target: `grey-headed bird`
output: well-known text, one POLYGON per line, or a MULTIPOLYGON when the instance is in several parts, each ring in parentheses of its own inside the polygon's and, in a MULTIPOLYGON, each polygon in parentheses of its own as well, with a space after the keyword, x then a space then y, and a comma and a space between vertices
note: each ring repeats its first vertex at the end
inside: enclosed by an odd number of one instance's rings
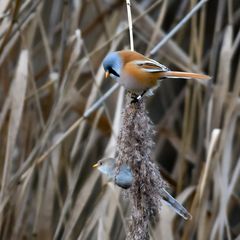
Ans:
MULTIPOLYGON (((122 164, 117 175, 115 173, 116 166, 116 162, 114 158, 105 158, 100 160, 95 164, 92 166, 97 168, 102 174, 106 175, 109 181, 113 182, 120 187, 126 189, 130 188, 134 179, 133 180, 133 175, 131 170, 129 166, 126 164, 122 164)), ((166 189, 163 188, 162 197, 162 202, 173 209, 174 211, 186 220, 188 220, 192 218, 191 214, 174 198, 168 193, 166 189)))
POLYGON ((135 100, 139 100, 142 96, 152 88, 158 85, 159 80, 173 78, 193 79, 202 80, 209 80, 210 78, 208 75, 196 73, 186 72, 172 71, 165 66, 152 59, 150 59, 139 53, 134 51, 126 50, 111 52, 105 57, 103 61, 103 65, 105 72, 106 77, 110 76, 127 89, 127 90, 135 92, 142 92, 135 100))

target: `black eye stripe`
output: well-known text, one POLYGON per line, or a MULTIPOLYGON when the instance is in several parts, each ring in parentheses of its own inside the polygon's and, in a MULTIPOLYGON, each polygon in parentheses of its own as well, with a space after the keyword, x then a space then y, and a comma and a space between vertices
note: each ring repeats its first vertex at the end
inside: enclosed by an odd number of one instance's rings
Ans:
POLYGON ((121 76, 116 72, 116 71, 111 68, 109 69, 109 73, 111 73, 116 76, 119 77, 121 76))

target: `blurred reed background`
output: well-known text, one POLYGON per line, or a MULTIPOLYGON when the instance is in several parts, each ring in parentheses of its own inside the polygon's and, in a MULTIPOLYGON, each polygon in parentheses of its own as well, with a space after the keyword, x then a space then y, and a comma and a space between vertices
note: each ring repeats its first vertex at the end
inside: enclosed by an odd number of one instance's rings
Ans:
MULTIPOLYGON (((102 157, 114 155, 116 139, 120 126, 120 117, 123 100, 123 90, 117 90, 94 112, 88 118, 82 117, 84 112, 115 83, 111 80, 105 81, 101 60, 111 50, 129 48, 129 41, 126 5, 123 0, 54 0, 50 1, 32 0, 2 0, 0 6, 0 174, 1 182, 0 205, 0 239, 115 239, 120 240, 125 238, 128 224, 128 202, 118 188, 107 184, 98 172, 90 167, 102 157)), ((193 220, 185 222, 168 209, 162 208, 159 223, 151 227, 151 239, 196 239, 200 240, 213 239, 240 239, 240 186, 239 182, 240 162, 240 0, 209 0, 173 38, 151 57, 172 69, 207 73, 213 77, 212 82, 204 85, 193 81, 175 80, 164 81, 153 97, 146 99, 149 113, 156 126, 155 146, 152 155, 165 179, 169 182, 173 194, 193 214, 193 220)), ((133 27, 135 50, 148 55, 153 47, 197 4, 198 0, 132 0, 133 27)))

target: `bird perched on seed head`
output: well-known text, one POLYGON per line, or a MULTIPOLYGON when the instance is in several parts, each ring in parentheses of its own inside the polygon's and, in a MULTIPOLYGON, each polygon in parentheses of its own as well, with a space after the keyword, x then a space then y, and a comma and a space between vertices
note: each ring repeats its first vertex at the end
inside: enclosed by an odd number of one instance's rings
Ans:
POLYGON ((172 71, 165 66, 152 59, 150 59, 137 52, 128 50, 123 50, 121 51, 111 52, 105 57, 103 61, 103 65, 105 72, 106 77, 110 76, 115 79, 128 90, 135 92, 142 92, 137 98, 137 100, 141 98, 148 90, 157 85, 158 80, 166 78, 179 78, 190 79, 192 78, 202 80, 208 80, 211 78, 209 76, 202 74, 195 73, 185 72, 172 71))
MULTIPOLYGON (((133 176, 130 168, 128 165, 124 164, 121 165, 118 173, 115 172, 116 166, 116 162, 114 158, 106 158, 99 160, 95 165, 94 163, 93 167, 97 167, 100 172, 108 177, 108 180, 113 182, 119 186, 120 187, 126 189, 130 188, 133 182, 133 176)), ((162 198, 163 203, 164 203, 169 206, 178 214, 186 220, 191 219, 192 217, 190 213, 174 198, 168 193, 166 189, 163 189, 162 198)))

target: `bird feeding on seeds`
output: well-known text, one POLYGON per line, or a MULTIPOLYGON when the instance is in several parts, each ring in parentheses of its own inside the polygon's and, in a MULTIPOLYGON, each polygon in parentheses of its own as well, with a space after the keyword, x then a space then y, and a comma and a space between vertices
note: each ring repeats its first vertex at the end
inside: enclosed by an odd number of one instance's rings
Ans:
MULTIPOLYGON (((115 172, 116 166, 116 162, 114 158, 106 158, 99 160, 95 165, 94 163, 93 167, 96 168, 103 174, 107 177, 109 181, 113 182, 120 187, 124 189, 126 189, 130 188, 134 180, 132 172, 130 168, 127 164, 122 164, 119 169, 118 173, 115 172)), ((163 188, 163 190, 161 196, 162 197, 161 201, 172 209, 178 214, 186 220, 188 220, 192 218, 191 214, 174 198, 168 193, 166 189, 163 188)))

